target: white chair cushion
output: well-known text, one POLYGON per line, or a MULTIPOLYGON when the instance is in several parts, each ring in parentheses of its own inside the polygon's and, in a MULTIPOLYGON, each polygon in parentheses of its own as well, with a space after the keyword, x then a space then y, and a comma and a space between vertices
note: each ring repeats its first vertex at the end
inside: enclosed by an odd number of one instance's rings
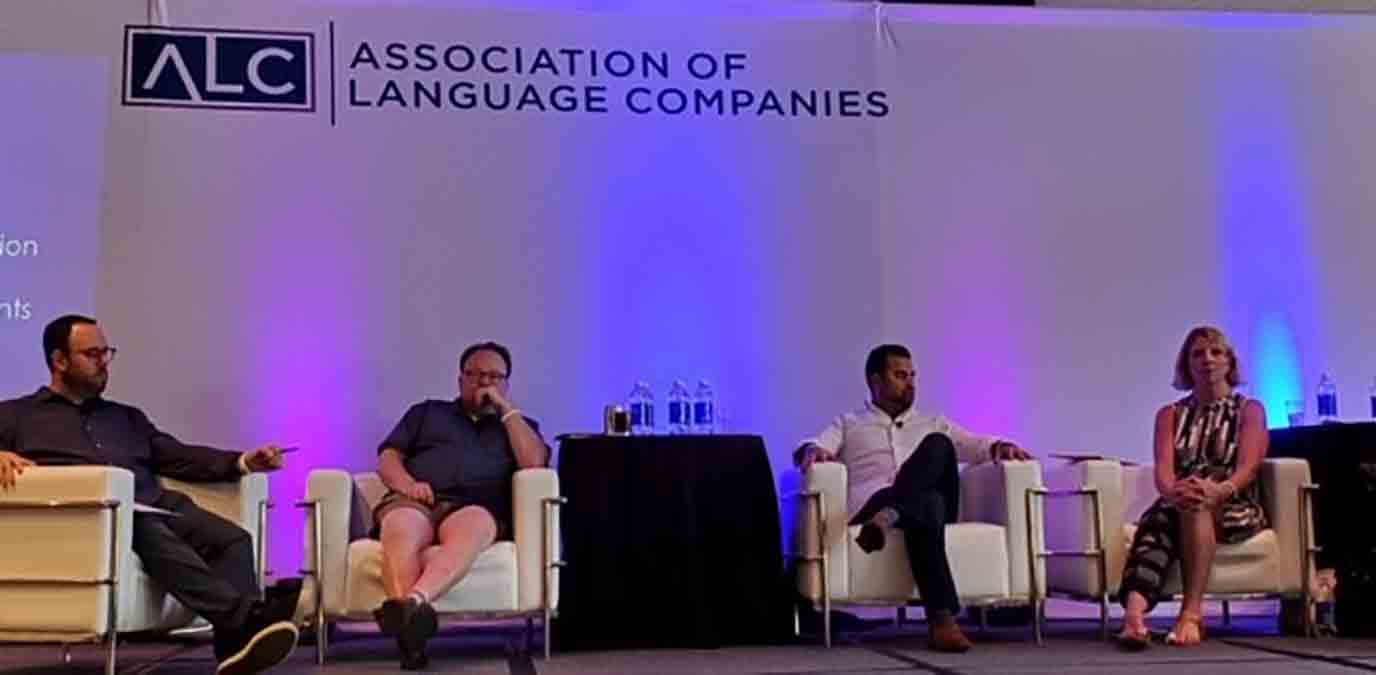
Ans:
MULTIPOLYGON (((512 541, 499 541, 481 553, 466 576, 447 594, 433 602, 437 612, 515 610, 517 606, 516 569, 516 547, 512 541)), ((382 547, 380 541, 369 539, 352 542, 348 548, 348 580, 346 613, 365 618, 386 599, 381 577, 382 547)))
MULTIPOLYGON (((1207 589, 1211 593, 1256 593, 1280 591, 1279 572, 1280 554, 1276 533, 1271 529, 1265 529, 1243 542, 1236 544, 1223 544, 1218 546, 1207 589)), ((1170 571, 1164 592, 1172 595, 1182 593, 1179 564, 1175 564, 1170 571)), ((1135 523, 1123 526, 1124 541, 1130 546, 1137 527, 1135 523)))
MULTIPOLYGON (((987 523, 966 522, 948 525, 945 532, 947 552, 959 596, 964 599, 1007 596, 1009 592, 1009 559, 1006 548, 1006 532, 1003 526, 987 523)), ((860 530, 860 526, 851 526, 849 530, 850 601, 866 602, 881 601, 900 603, 908 599, 920 599, 908 562, 906 545, 902 533, 896 530, 887 532, 884 549, 867 555, 854 541, 860 530)), ((837 591, 842 589, 833 589, 833 597, 840 597, 837 591)))

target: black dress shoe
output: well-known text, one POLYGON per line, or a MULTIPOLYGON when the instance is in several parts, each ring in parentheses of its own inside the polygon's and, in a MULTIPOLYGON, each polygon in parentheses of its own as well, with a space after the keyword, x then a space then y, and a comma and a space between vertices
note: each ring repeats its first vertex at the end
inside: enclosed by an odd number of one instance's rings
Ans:
POLYGON ((872 523, 867 523, 862 526, 859 534, 856 538, 856 542, 865 553, 869 554, 883 549, 885 542, 884 532, 879 526, 872 523))
POLYGON ((405 620, 405 613, 408 600, 388 599, 372 612, 380 631, 385 635, 394 636, 398 635, 405 620))
POLYGON ((412 597, 404 601, 403 616, 397 636, 398 644, 401 654, 401 668, 408 670, 416 670, 428 666, 428 657, 425 651, 427 642, 437 633, 438 625, 437 613, 429 603, 420 602, 412 597))
POLYGON ((401 656, 400 661, 400 668, 403 670, 421 670, 427 668, 429 663, 428 656, 423 649, 416 649, 409 647, 407 642, 402 637, 397 638, 398 649, 401 656))

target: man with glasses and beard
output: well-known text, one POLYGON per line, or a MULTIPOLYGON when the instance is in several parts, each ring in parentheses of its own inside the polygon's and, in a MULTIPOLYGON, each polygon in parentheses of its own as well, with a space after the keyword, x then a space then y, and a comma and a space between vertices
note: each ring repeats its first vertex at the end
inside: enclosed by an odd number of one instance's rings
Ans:
POLYGON ((447 592, 463 578, 478 555, 495 541, 512 538, 512 479, 517 469, 546 466, 550 453, 533 420, 522 415, 508 397, 511 356, 507 348, 491 341, 468 346, 460 356, 457 400, 429 400, 413 405, 379 447, 378 473, 389 491, 373 511, 383 549, 382 576, 387 599, 374 613, 382 633, 396 636, 403 669, 423 669, 428 663, 424 646, 437 630, 437 616, 430 603, 447 592))
POLYGON ((106 465, 128 469, 134 476, 135 501, 175 513, 175 517, 137 511, 133 518, 132 545, 148 576, 191 610, 208 620, 214 628, 214 649, 220 675, 241 675, 265 670, 287 658, 295 647, 299 633, 291 620, 295 597, 268 604, 260 601, 250 534, 235 524, 196 506, 186 495, 159 486, 158 475, 191 482, 235 481, 248 472, 274 471, 282 466, 282 451, 272 444, 242 453, 184 444, 156 427, 140 409, 101 398, 109 379, 109 367, 116 353, 93 318, 67 314, 49 323, 43 333, 44 356, 51 374, 50 383, 29 396, 0 402, 0 491, 22 482, 25 468, 34 465, 106 465))

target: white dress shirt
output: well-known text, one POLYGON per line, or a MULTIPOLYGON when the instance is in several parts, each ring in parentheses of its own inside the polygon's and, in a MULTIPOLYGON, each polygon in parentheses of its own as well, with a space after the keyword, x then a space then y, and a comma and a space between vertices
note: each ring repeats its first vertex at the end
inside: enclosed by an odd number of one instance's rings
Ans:
POLYGON ((892 484, 898 469, 912 454, 927 435, 938 432, 947 435, 953 443, 959 463, 978 463, 991 459, 991 447, 1001 439, 996 437, 973 434, 941 414, 909 409, 894 418, 868 400, 861 409, 838 416, 816 436, 803 440, 802 444, 814 444, 837 455, 838 460, 846 465, 848 474, 847 517, 853 517, 871 496, 880 489, 892 484))

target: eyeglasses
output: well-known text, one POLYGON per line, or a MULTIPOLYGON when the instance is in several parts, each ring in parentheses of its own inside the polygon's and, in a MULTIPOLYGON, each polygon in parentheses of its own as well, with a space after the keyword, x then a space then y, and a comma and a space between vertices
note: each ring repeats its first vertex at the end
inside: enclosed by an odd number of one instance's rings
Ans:
POLYGON ((118 351, 116 347, 94 347, 82 350, 78 350, 74 352, 82 355, 91 360, 107 362, 113 361, 118 351))
POLYGON ((502 382, 506 380, 508 375, 504 373, 492 371, 486 371, 464 370, 462 376, 472 381, 480 381, 485 380, 497 382, 502 382))

